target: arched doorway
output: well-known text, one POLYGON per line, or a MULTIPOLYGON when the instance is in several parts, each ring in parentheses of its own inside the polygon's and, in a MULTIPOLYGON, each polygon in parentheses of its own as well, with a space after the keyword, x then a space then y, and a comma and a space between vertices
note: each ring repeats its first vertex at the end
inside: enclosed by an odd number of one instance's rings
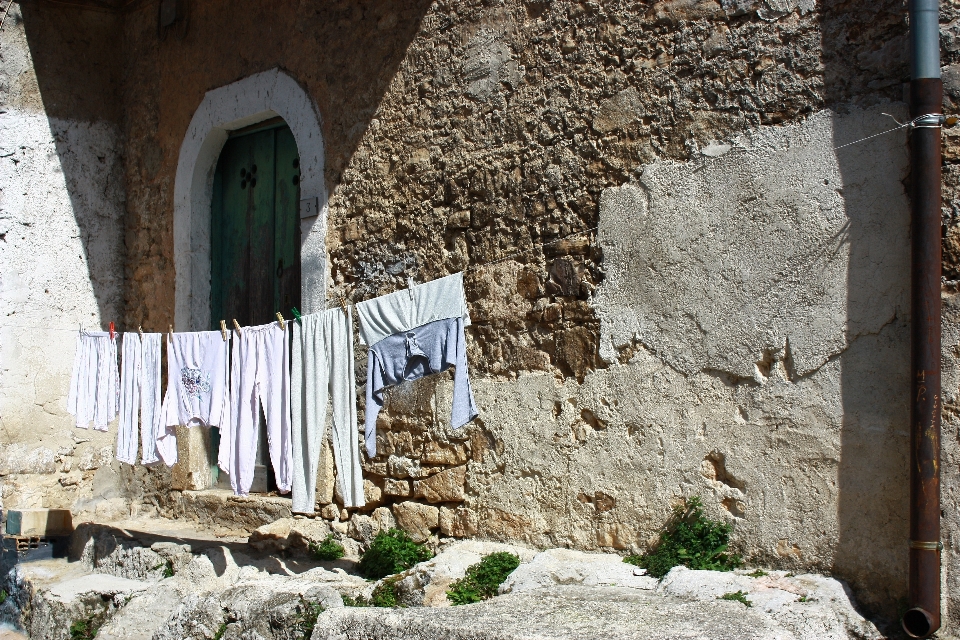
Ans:
MULTIPOLYGON (((287 74, 275 68, 207 92, 194 114, 180 149, 174 192, 174 261, 176 273, 175 327, 179 331, 218 329, 220 319, 258 325, 271 321, 276 310, 290 318, 290 307, 297 306, 305 313, 324 308, 326 277, 326 190, 324 182, 324 148, 318 111, 308 93, 287 74), (224 218, 226 198, 234 198, 231 219, 224 218), (242 290, 223 285, 243 276, 242 290), (243 180, 256 164, 255 185, 243 180), (257 155, 269 147, 273 149, 264 161, 257 155), (226 175, 240 178, 235 185, 227 185, 226 175), (267 240, 262 232, 267 226, 273 228, 267 240), (235 186, 243 195, 231 195, 235 186)), ((178 429, 181 462, 173 468, 174 489, 204 489, 221 484, 210 466, 215 466, 216 430, 178 429)))

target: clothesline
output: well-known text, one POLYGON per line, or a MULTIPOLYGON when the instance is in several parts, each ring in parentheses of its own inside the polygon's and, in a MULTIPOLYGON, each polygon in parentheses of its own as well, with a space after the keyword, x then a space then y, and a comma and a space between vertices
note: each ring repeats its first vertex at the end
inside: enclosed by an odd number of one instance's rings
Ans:
MULTIPOLYGON (((589 228, 571 233, 551 241, 532 245, 528 248, 517 251, 499 259, 469 266, 463 270, 466 273, 473 272, 482 268, 507 261, 536 249, 554 245, 573 237, 579 236, 599 230, 599 225, 589 228)), ((49 327, 40 327, 36 325, 4 325, 4 327, 27 329, 41 329, 47 331, 61 331, 76 332, 83 327, 80 322, 78 325, 71 328, 49 327)), ((328 298, 325 302, 325 306, 331 302, 338 302, 337 298, 328 298)), ((120 335, 124 332, 116 331, 116 335, 120 335)), ((100 331, 100 329, 90 329, 90 331, 100 331)), ((165 332, 151 332, 154 333, 167 333, 165 332)))

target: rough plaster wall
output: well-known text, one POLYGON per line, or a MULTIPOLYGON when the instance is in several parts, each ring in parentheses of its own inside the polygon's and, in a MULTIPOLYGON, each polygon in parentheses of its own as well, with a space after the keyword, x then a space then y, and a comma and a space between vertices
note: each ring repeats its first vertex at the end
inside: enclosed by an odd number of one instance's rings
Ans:
MULTIPOLYGON (((48 44, 49 30, 69 16, 48 15, 44 27, 31 22, 29 30, 18 5, 12 5, 0 37, 0 291, 0 506, 5 507, 72 507, 92 511, 96 509, 95 496, 120 498, 115 482, 107 482, 113 447, 114 434, 76 430, 65 408, 79 324, 89 329, 105 328, 107 322, 122 320, 124 259, 123 238, 124 195, 120 128, 108 105, 92 106, 102 117, 88 117, 83 90, 71 97, 64 78, 50 80, 58 68, 47 56, 37 63, 31 50, 48 44)), ((59 41, 61 55, 79 54, 78 43, 59 41)), ((90 29, 109 27, 96 18, 77 25, 90 29)), ((87 76, 76 82, 91 82, 87 76)))
MULTIPOLYGON (((662 429, 656 416, 668 408, 681 417, 666 440, 687 453, 683 442, 700 441, 672 467, 691 472, 722 460, 733 481, 716 498, 737 520, 738 535, 766 561, 803 561, 837 571, 868 592, 867 602, 894 601, 905 590, 906 475, 909 339, 909 215, 902 182, 909 171, 904 134, 890 135, 860 145, 851 163, 845 150, 833 151, 836 141, 853 140, 888 126, 880 111, 902 113, 904 105, 889 105, 839 116, 822 111, 798 126, 762 130, 735 140, 724 155, 683 164, 666 162, 648 166, 637 184, 605 191, 600 212, 606 278, 595 299, 601 319, 602 353, 609 361, 654 361, 662 370, 649 375, 677 382, 690 394, 643 397, 637 414, 643 431, 662 429), (659 409, 645 420, 646 404, 659 409)), ((635 411, 617 393, 621 415, 635 411)))

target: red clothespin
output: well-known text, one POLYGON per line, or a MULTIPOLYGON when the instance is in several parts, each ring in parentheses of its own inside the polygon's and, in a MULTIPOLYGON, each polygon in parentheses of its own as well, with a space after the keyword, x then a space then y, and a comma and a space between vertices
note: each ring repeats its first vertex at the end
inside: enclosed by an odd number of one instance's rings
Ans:
POLYGON ((109 325, 109 332, 110 338, 112 341, 115 337, 115 326, 114 322, 110 322, 109 325))

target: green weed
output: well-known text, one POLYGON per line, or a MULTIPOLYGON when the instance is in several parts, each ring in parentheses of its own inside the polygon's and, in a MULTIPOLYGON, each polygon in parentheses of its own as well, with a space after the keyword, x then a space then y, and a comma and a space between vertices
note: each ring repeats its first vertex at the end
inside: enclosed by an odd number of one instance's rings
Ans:
POLYGON ((409 538, 405 532, 395 529, 378 533, 372 542, 369 549, 362 555, 358 566, 359 572, 367 578, 378 579, 401 572, 415 565, 432 557, 432 553, 422 545, 416 543, 409 538))
POLYGON ((172 560, 168 559, 166 561, 159 564, 151 568, 151 570, 155 570, 163 568, 163 577, 166 578, 173 577, 174 573, 173 565, 172 560))
POLYGON ((221 640, 227 628, 227 621, 223 621, 219 627, 212 640, 221 640))
POLYGON ((747 599, 747 593, 740 591, 735 592, 730 592, 716 598, 725 600, 741 602, 743 604, 747 607, 752 607, 752 603, 747 599))
POLYGON ((297 607, 297 617, 294 630, 295 633, 302 633, 303 640, 310 640, 314 630, 318 617, 325 610, 319 603, 306 600, 301 595, 301 602, 297 607))
POLYGON ((1 605, 5 602, 9 595, 6 590, 0 589, 0 605, 1 605))
POLYGON ((769 575, 767 572, 761 569, 756 569, 756 570, 752 572, 747 574, 748 577, 757 578, 769 575))
POLYGON ((345 607, 366 607, 370 606, 369 601, 361 595, 359 595, 355 598, 351 596, 342 596, 343 603, 345 607))
POLYGON ((99 630, 91 617, 87 619, 74 621, 70 626, 69 630, 71 640, 93 640, 96 636, 99 630))
POLYGON ((447 593, 448 599, 455 605, 460 605, 473 603, 488 599, 496 595, 499 586, 520 565, 520 560, 517 555, 506 552, 498 552, 486 556, 479 562, 467 568, 465 577, 452 583, 447 593))
POLYGON ((349 596, 342 596, 343 602, 345 607, 384 607, 393 608, 398 606, 398 600, 397 596, 396 585, 398 578, 388 578, 376 587, 371 594, 370 600, 359 594, 356 598, 349 596))
POLYGON ((725 523, 711 520, 704 516, 700 498, 690 498, 685 507, 676 507, 671 518, 653 550, 642 555, 632 555, 624 558, 625 562, 647 569, 649 575, 659 579, 664 577, 674 566, 682 565, 692 569, 705 570, 728 571, 737 568, 742 562, 738 555, 727 553, 729 539, 732 527, 725 523))
POLYGON ((345 552, 344 547, 336 540, 332 534, 329 534, 321 543, 317 544, 310 542, 308 546, 309 551, 315 559, 323 561, 330 561, 339 559, 343 557, 345 552))

